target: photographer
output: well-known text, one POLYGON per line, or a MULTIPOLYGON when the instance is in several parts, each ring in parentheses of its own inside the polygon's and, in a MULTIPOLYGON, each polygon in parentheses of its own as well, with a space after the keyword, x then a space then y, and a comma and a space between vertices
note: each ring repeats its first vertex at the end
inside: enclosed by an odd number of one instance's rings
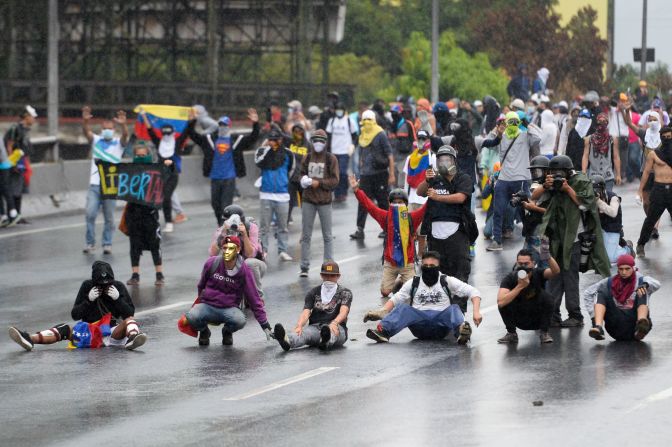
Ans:
POLYGON ((538 233, 549 238, 551 255, 557 260, 561 270, 561 274, 549 281, 549 291, 555 299, 555 309, 551 325, 557 327, 583 327, 583 317, 581 313, 579 295, 579 272, 585 272, 592 269, 604 276, 609 276, 610 266, 599 226, 599 218, 595 196, 590 180, 583 173, 574 171, 571 159, 564 155, 556 155, 550 162, 543 188, 537 188, 532 195, 532 200, 538 200, 545 191, 551 192, 551 196, 538 233), (560 309, 563 293, 565 297, 565 304, 569 317, 561 322, 560 309))
POLYGON ((506 326, 507 334, 497 341, 502 344, 519 342, 516 328, 524 330, 540 330, 540 343, 552 343, 553 339, 548 333, 554 308, 554 299, 545 289, 546 281, 560 274, 560 267, 547 250, 543 250, 541 258, 549 264, 548 268, 535 267, 532 251, 523 249, 518 252, 514 271, 507 275, 501 282, 497 298, 497 303, 500 314, 506 326))
POLYGON ((222 226, 216 230, 209 248, 209 256, 215 256, 221 254, 221 242, 225 236, 230 235, 236 236, 240 238, 242 246, 240 253, 245 262, 252 271, 254 278, 255 285, 260 296, 263 297, 261 281, 266 272, 267 268, 264 258, 261 244, 259 238, 259 228, 253 218, 245 218, 244 211, 240 206, 234 204, 228 206, 223 210, 222 215, 224 221, 222 226))
MULTIPOLYGON (((523 249, 531 250, 535 262, 542 268, 548 267, 544 261, 540 259, 540 251, 542 242, 542 238, 538 231, 548 204, 551 197, 550 192, 544 190, 541 196, 535 201, 523 196, 523 191, 515 194, 510 203, 515 206, 519 202, 523 209, 522 216, 523 227, 522 234, 525 239, 523 249)), ((531 191, 533 191, 540 187, 543 191, 543 186, 550 161, 546 156, 540 155, 533 158, 530 163, 530 170, 532 181, 531 191)))
POLYGON ((595 193, 604 242, 605 247, 610 262, 614 264, 620 255, 626 254, 635 255, 632 242, 623 240, 622 234, 623 234, 621 198, 614 193, 607 190, 605 179, 600 175, 594 174, 590 178, 595 193))

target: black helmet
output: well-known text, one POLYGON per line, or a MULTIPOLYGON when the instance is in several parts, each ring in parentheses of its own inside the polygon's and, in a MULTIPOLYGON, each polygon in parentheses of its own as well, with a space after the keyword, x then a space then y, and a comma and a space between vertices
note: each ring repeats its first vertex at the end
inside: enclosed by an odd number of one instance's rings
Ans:
POLYGON ((402 199, 407 205, 408 203, 408 196, 405 190, 404 190, 400 188, 395 188, 390 191, 388 198, 389 202, 391 203, 396 199, 402 199))
POLYGON ((225 220, 229 219, 233 214, 237 214, 241 219, 241 221, 245 221, 244 210, 239 205, 234 204, 227 206, 223 211, 223 216, 225 220))
POLYGON ((570 170, 574 169, 573 164, 571 158, 565 155, 555 155, 550 161, 548 168, 552 170, 555 169, 561 169, 570 170))
POLYGON ((606 187, 606 182, 603 176, 598 174, 594 174, 590 176, 590 180, 593 186, 593 188, 605 189, 606 187))
POLYGON ((453 147, 448 145, 445 145, 440 147, 436 154, 437 158, 441 156, 448 155, 453 156, 455 160, 456 158, 457 160, 457 152, 453 147))
POLYGON ((538 155, 533 158, 530 162, 530 163, 529 169, 539 168, 546 169, 549 167, 550 161, 546 156, 542 155, 538 155))

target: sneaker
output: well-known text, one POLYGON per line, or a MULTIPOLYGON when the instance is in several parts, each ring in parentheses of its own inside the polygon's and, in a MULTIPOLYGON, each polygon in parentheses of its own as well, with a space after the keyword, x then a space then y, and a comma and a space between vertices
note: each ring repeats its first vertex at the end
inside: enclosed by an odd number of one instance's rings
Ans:
POLYGON ((223 328, 222 329, 222 344, 226 346, 230 346, 233 344, 233 340, 232 333, 225 327, 223 328))
POLYGON ((321 350, 327 350, 329 341, 330 341, 331 337, 331 331, 329 327, 330 326, 325 325, 321 327, 320 332, 320 341, 318 347, 321 350))
POLYGON ((659 237, 659 233, 658 229, 655 228, 652 230, 651 237, 654 240, 658 240, 660 236, 659 237))
POLYGON ((208 346, 210 343, 210 338, 211 334, 210 329, 206 327, 205 329, 199 332, 198 341, 199 346, 208 346))
POLYGON ((275 338, 278 342, 281 347, 284 351, 290 351, 290 346, 288 337, 284 328, 280 323, 279 323, 274 326, 274 332, 275 338))
POLYGON ((163 231, 166 233, 171 233, 174 231, 174 227, 172 222, 169 222, 165 224, 163 231))
POLYGON ((21 214, 18 214, 13 218, 10 217, 5 227, 9 228, 17 224, 24 223, 28 223, 22 218, 21 214))
POLYGON ((469 322, 465 321, 460 325, 459 330, 459 335, 457 339, 457 343, 460 345, 466 345, 469 341, 471 336, 472 330, 470 325, 469 322))
POLYGON ((103 248, 103 254, 108 254, 106 255, 112 254, 112 246, 110 245, 104 245, 103 248))
POLYGON ((389 337, 385 331, 378 329, 374 330, 372 329, 368 329, 366 333, 366 336, 371 339, 377 342, 378 343, 385 343, 389 342, 389 337))
POLYGON ((363 240, 364 238, 364 233, 363 229, 359 228, 355 231, 355 232, 349 235, 350 238, 354 240, 363 240))
POLYGON ((554 343, 552 342, 554 341, 550 334, 546 331, 542 331, 539 335, 540 341, 542 344, 554 343))
POLYGON ((163 286, 165 283, 165 279, 164 275, 160 272, 159 271, 156 275, 155 286, 163 286))
POLYGON ((584 324, 583 321, 572 317, 570 317, 561 322, 561 326, 562 328, 583 327, 584 324))
POLYGON ((22 347, 27 351, 31 351, 33 349, 34 345, 30 338, 30 336, 27 332, 21 331, 14 327, 9 327, 9 334, 10 338, 22 347))
POLYGON ((95 250, 95 245, 86 245, 84 249, 83 248, 82 253, 86 254, 90 254, 94 252, 95 250))
POLYGON ((636 256, 640 258, 644 258, 645 256, 645 250, 644 245, 638 244, 636 250, 636 256))
POLYGON ((513 238, 513 230, 504 230, 502 236, 505 239, 509 239, 513 238))
POLYGON ((502 244, 496 241, 497 240, 492 240, 492 241, 486 249, 488 251, 502 251, 503 249, 502 244))
POLYGON ((646 335, 650 332, 651 328, 651 323, 647 317, 643 319, 639 319, 636 324, 634 336, 635 340, 640 341, 645 338, 646 335))
POLYGON ((279 259, 282 261, 293 261, 293 259, 288 253, 284 252, 280 252, 279 255, 279 259))
POLYGON ((184 222, 188 220, 188 218, 185 214, 181 213, 177 214, 176 213, 175 219, 174 217, 173 221, 175 224, 179 224, 184 222))
POLYGON ((589 330, 589 336, 594 339, 597 340, 603 340, 605 339, 603 327, 599 325, 596 325, 589 330))
POLYGON ((309 276, 308 274, 309 272, 307 268, 302 268, 300 272, 299 277, 304 278, 308 277, 309 276))
POLYGON ((148 337, 144 333, 140 332, 128 336, 127 341, 125 345, 125 350, 133 350, 145 344, 148 337))
POLYGON ((8 217, 5 216, 0 219, 0 228, 4 228, 5 227, 9 224, 10 220, 8 217))
POLYGON ((383 239, 385 239, 386 236, 386 232, 384 231, 382 231, 378 234, 378 238, 383 239))
POLYGON ((131 286, 135 286, 139 285, 140 279, 139 274, 133 274, 131 278, 126 282, 126 284, 131 286))
POLYGON ((516 332, 507 332, 507 334, 501 338, 496 341, 500 344, 511 344, 518 343, 519 340, 518 335, 516 332))

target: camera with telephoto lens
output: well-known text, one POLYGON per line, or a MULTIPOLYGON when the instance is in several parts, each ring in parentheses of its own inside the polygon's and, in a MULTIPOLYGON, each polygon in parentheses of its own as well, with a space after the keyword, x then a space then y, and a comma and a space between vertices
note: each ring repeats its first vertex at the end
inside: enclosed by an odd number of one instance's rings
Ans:
POLYGON ((580 247, 580 262, 579 271, 584 274, 588 269, 588 260, 596 241, 596 235, 591 232, 585 231, 578 234, 578 236, 580 247))
POLYGON ((527 202, 530 200, 529 199, 525 191, 521 190, 512 195, 511 199, 510 200, 510 205, 513 207, 521 207, 523 202, 527 202))
POLYGON ((555 174, 553 177, 553 189, 557 191, 561 190, 565 180, 564 176, 560 174, 555 174))
POLYGON ((238 228, 242 225, 242 221, 239 215, 237 214, 232 214, 225 222, 226 226, 228 227, 227 230, 227 234, 230 235, 234 235, 238 233, 238 228))

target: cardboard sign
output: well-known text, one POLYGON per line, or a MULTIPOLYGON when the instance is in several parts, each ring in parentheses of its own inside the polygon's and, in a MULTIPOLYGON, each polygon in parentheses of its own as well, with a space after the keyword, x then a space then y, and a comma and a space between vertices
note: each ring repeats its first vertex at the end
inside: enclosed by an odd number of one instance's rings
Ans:
POLYGON ((101 181, 100 186, 102 199, 115 199, 157 208, 162 206, 164 183, 164 164, 142 164, 126 163, 114 164, 97 161, 101 181))

